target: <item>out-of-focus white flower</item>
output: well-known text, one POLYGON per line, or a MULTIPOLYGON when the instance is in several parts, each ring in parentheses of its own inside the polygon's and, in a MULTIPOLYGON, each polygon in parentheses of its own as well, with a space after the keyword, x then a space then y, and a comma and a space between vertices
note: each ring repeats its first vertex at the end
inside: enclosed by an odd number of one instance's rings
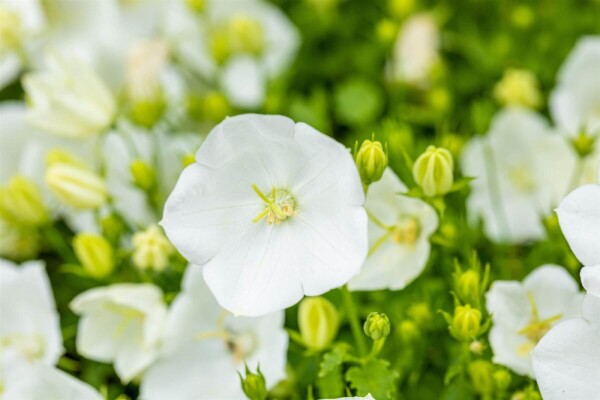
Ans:
POLYGON ((439 38, 439 30, 437 24, 431 15, 425 14, 416 14, 408 19, 402 27, 395 42, 393 58, 389 72, 392 80, 406 82, 414 85, 425 86, 429 83, 433 69, 439 61, 440 57, 438 51, 440 39, 439 38))
POLYGON ((548 332, 537 345, 532 354, 533 368, 540 391, 545 400, 561 400, 565 399, 596 400, 600 399, 600 393, 598 384, 600 375, 600 298, 588 295, 584 301, 582 311, 583 318, 576 318, 559 323, 548 332))
POLYGON ((160 78, 168 60, 169 52, 169 48, 165 40, 155 39, 142 41, 136 44, 132 49, 129 55, 127 70, 127 91, 129 98, 135 101, 151 100, 155 100, 157 96, 161 96, 160 82, 160 78))
POLYGON ((109 128, 115 117, 117 109, 115 100, 109 89, 92 69, 77 60, 66 60, 54 52, 47 57, 47 70, 42 72, 34 72, 23 78, 23 84, 31 105, 28 115, 29 122, 37 128, 48 133, 69 138, 85 138, 102 133, 109 128))
POLYGON ((558 77, 558 84, 551 95, 550 108, 553 118, 560 128, 568 135, 575 136, 583 130, 588 134, 594 136, 600 135, 600 75, 597 68, 600 63, 600 36, 590 36, 580 39, 560 70, 558 77))
POLYGON ((519 108, 507 108, 499 113, 493 120, 488 136, 473 138, 464 148, 462 158, 462 167, 464 175, 477 178, 471 183, 472 191, 467 203, 470 220, 475 223, 482 218, 486 235, 496 242, 516 243, 542 239, 545 235, 545 230, 541 221, 562 198, 569 189, 570 181, 575 167, 576 156, 563 137, 550 131, 545 121, 537 113, 519 108))
POLYGON ((493 319, 493 325, 489 335, 490 344, 494 354, 493 361, 498 364, 505 365, 517 373, 523 375, 533 376, 533 371, 531 363, 531 352, 539 341, 557 322, 579 316, 583 295, 580 291, 577 284, 563 267, 551 265, 545 265, 538 268, 526 277, 522 283, 517 281, 495 281, 486 295, 487 308, 493 319))
POLYGON ((363 207, 364 195, 359 175, 349 151, 337 142, 307 125, 281 116, 265 116, 248 114, 229 118, 214 128, 196 154, 196 162, 185 169, 166 203, 162 224, 168 237, 178 250, 193 264, 206 264, 203 271, 206 282, 221 305, 237 315, 254 316, 262 315, 294 305, 304 295, 316 296, 344 284, 359 271, 367 252, 367 217, 363 207))
POLYGON ((163 233, 161 228, 156 225, 152 225, 145 230, 137 232, 133 235, 132 240, 134 248, 133 259, 135 266, 141 269, 152 269, 156 271, 162 271, 168 266, 169 256, 173 254, 175 250, 163 233))
POLYGON ((218 400, 241 400, 245 398, 241 388, 238 372, 244 374, 245 364, 254 371, 259 364, 269 389, 285 376, 288 336, 284 328, 284 313, 281 311, 257 318, 235 317, 218 305, 202 278, 202 267, 190 265, 185 274, 182 293, 176 298, 169 310, 161 357, 144 375, 141 385, 141 397, 146 400, 163 399, 193 400, 197 399, 218 400))
POLYGON ((403 196, 399 193, 405 192, 407 188, 400 180, 392 170, 388 168, 384 173, 381 180, 373 184, 369 188, 365 204, 369 218, 368 231, 370 251, 361 272, 348 283, 348 287, 352 290, 374 290, 385 289, 398 290, 403 288, 421 274, 429 257, 430 249, 429 237, 438 227, 438 218, 434 209, 422 200, 403 196))
POLYGON ((18 358, 30 362, 40 361, 49 365, 55 365, 63 352, 62 341, 59 319, 49 281, 42 261, 31 261, 18 266, 7 260, 0 259, 0 354, 9 351, 14 352, 18 358))
POLYGON ((250 108, 257 108, 264 102, 267 81, 279 75, 291 62, 299 46, 299 35, 296 29, 281 10, 263 1, 226 2, 225 1, 206 1, 203 12, 199 15, 188 10, 182 2, 173 1, 167 16, 166 33, 177 45, 177 51, 185 62, 210 79, 219 80, 222 88, 232 104, 239 107, 250 108))
POLYGON ((125 384, 141 373, 153 362, 158 354, 159 341, 162 333, 166 309, 160 288, 150 284, 115 284, 110 286, 91 289, 77 296, 70 304, 71 309, 80 316, 76 343, 78 353, 85 357, 102 362, 114 362, 114 369, 125 384))
MULTIPOLYGON (((592 184, 583 186, 570 193, 560 204, 556 210, 561 228, 572 250, 580 261, 585 265, 581 272, 582 284, 590 294, 600 297, 600 184, 592 184)), ((598 176, 600 177, 600 170, 598 176)))

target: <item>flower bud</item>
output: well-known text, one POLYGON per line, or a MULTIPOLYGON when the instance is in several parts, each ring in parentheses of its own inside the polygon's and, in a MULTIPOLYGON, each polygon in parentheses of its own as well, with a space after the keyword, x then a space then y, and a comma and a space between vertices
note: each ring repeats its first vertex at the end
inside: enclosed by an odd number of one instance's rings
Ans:
POLYGON ((35 127, 47 133, 70 138, 85 138, 99 134, 107 130, 112 123, 117 111, 116 102, 110 90, 97 74, 87 66, 75 60, 66 61, 56 54, 52 54, 47 59, 48 70, 28 74, 22 81, 29 100, 28 120, 35 127))
POLYGON ((572 145, 577 153, 581 158, 585 157, 589 155, 595 151, 595 146, 597 138, 588 134, 584 132, 580 132, 577 136, 572 139, 572 145))
POLYGON ((379 340, 388 336, 390 332, 391 328, 389 319, 385 313, 372 312, 368 316, 363 328, 366 335, 375 340, 379 340))
POLYGON ((405 344, 411 344, 419 341, 421 337, 421 332, 419 326, 414 322, 410 320, 403 320, 399 325, 396 331, 400 337, 401 341, 405 344))
POLYGON ((21 176, 15 176, 9 181, 8 185, 4 187, 0 187, 0 216, 9 222, 19 226, 38 226, 47 222, 49 218, 48 212, 43 202, 42 196, 36 185, 30 180, 21 176))
POLYGON ((206 0, 185 0, 185 3, 188 8, 189 9, 195 13, 199 14, 203 12, 205 8, 206 4, 206 0))
POLYGON ((333 304, 324 297, 306 297, 300 304, 298 314, 298 322, 301 336, 306 347, 312 350, 320 351, 328 347, 336 337, 339 326, 339 316, 337 311, 333 304))
POLYGON ((542 398, 540 394, 536 389, 532 387, 528 387, 528 388, 522 391, 516 392, 511 396, 511 400, 542 400, 542 398))
POLYGON ((388 160, 387 151, 384 150, 381 142, 367 139, 363 141, 355 156, 355 161, 362 181, 364 185, 370 185, 370 184, 380 180, 388 164, 388 160))
POLYGON ((388 7, 389 11, 396 19, 401 19, 409 15, 415 8, 416 4, 416 0, 388 0, 388 7))
POLYGON ((234 52, 245 53, 253 55, 260 55, 266 44, 264 31, 259 21, 249 16, 238 14, 240 15, 235 15, 229 20, 228 29, 228 33, 231 46, 234 52))
POLYGON ((507 390, 510 385, 511 381, 511 374, 507 370, 503 369, 499 369, 493 372, 493 379, 495 388, 499 391, 503 391, 507 390))
POLYGON ((133 236, 132 240, 134 248, 133 257, 133 261, 135 266, 141 269, 152 269, 158 271, 162 271, 168 266, 169 260, 169 256, 175 252, 174 248, 162 231, 157 225, 149 226, 145 231, 136 232, 133 236))
POLYGON ((35 258, 39 250, 40 239, 35 229, 23 229, 8 223, 0 218, 0 257, 5 257, 17 260, 21 260, 35 258))
POLYGON ((45 176, 45 180, 51 192, 62 202, 76 209, 94 209, 99 207, 105 203, 108 197, 106 185, 103 179, 95 173, 84 167, 70 163, 58 162, 48 166, 45 176))
POLYGON ((246 365, 245 379, 244 377, 243 379, 240 373, 240 378, 243 391, 246 395, 249 400, 265 400, 267 396, 266 382, 264 376, 258 367, 256 373, 252 373, 246 365))
POLYGON ((499 104, 506 105, 513 105, 533 108, 537 108, 541 102, 541 94, 538 87, 538 82, 535 75, 529 71, 516 69, 507 69, 502 79, 496 85, 494 91, 494 95, 499 104))
POLYGON ((473 354, 480 355, 482 354, 484 350, 484 346, 482 342, 478 340, 473 340, 469 345, 469 352, 470 350, 473 354))
POLYGON ((154 186, 156 182, 156 175, 154 170, 151 165, 140 159, 138 159, 133 161, 130 165, 130 170, 133 180, 134 184, 141 189, 145 191, 151 190, 154 186))
POLYGON ((458 275, 456 282, 456 293, 464 302, 471 303, 475 303, 479 299, 480 293, 480 275, 477 271, 473 270, 466 270, 458 275))
POLYGON ((478 335, 481 328, 481 322, 482 316, 480 311, 467 304, 463 306, 456 306, 450 329, 451 334, 457 339, 463 341, 471 340, 478 335))
POLYGON ((483 360, 477 360, 472 362, 468 366, 468 373, 475 392, 484 397, 488 396, 494 391, 493 370, 493 366, 491 362, 483 360))
POLYGON ((19 14, 9 8, 4 6, 0 6, 0 53, 13 50, 17 48, 21 45, 22 25, 23 25, 19 14))
POLYGON ((129 112, 131 119, 135 124, 148 129, 153 127, 162 117, 165 109, 165 102, 161 94, 154 98, 144 99, 140 99, 133 101, 129 112))
POLYGON ((89 233, 80 233, 75 236, 73 240, 73 248, 78 259, 81 263, 85 271, 91 276, 98 279, 106 277, 113 271, 114 267, 113 250, 107 239, 100 235, 89 233))
POLYGON ((453 183, 453 158, 450 152, 443 148, 437 148, 434 146, 429 146, 425 152, 417 159, 413 167, 413 176, 416 182, 421 188, 425 196, 432 197, 443 195, 449 192, 453 183))

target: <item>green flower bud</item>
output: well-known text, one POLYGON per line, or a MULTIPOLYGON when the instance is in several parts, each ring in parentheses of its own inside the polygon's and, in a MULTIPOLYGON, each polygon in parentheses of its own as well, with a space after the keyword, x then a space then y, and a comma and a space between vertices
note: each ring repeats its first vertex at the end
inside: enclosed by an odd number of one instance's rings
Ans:
POLYGON ((509 69, 505 71, 502 79, 497 83, 494 89, 494 95, 498 103, 509 106, 513 105, 537 109, 541 103, 542 97, 540 92, 537 78, 532 72, 525 70, 513 69, 509 69))
POLYGON ((159 226, 155 225, 149 227, 144 231, 140 231, 135 233, 132 238, 134 249, 132 258, 135 266, 141 269, 152 269, 158 271, 162 271, 168 266, 169 258, 175 251, 173 246, 166 237, 159 226))
POLYGON ((384 150, 381 142, 367 139, 363 141, 355 156, 355 161, 362 181, 364 185, 369 185, 381 179, 382 176, 388 164, 387 150, 384 150))
POLYGON ((416 0, 388 0, 388 6, 389 12, 396 18, 401 19, 409 15, 415 8, 416 4, 416 0))
POLYGON ((528 387, 528 388, 522 391, 516 392, 512 395, 511 400, 542 400, 542 398, 540 394, 536 389, 532 387, 528 387))
POLYGON ((595 143, 597 138, 588 134, 584 132, 580 132, 576 137, 572 139, 572 145, 575 150, 579 156, 583 158, 594 152, 595 148, 595 143))
POLYGON ((494 368, 491 362, 483 360, 477 360, 472 362, 468 366, 468 373, 475 392, 482 396, 489 396, 494 390, 493 372, 494 368))
POLYGON ((43 202, 42 195, 33 181, 21 176, 15 176, 9 181, 8 185, 4 187, 0 187, 0 216, 8 222, 12 223, 18 226, 38 226, 46 223, 49 219, 48 212, 43 202))
POLYGON ((75 236, 73 240, 73 247, 76 255, 86 272, 91 276, 95 278, 103 278, 111 274, 114 268, 113 250, 107 239, 100 235, 87 233, 80 233, 75 236))
POLYGON ((203 12, 205 8, 206 4, 206 0, 185 0, 185 3, 188 8, 189 9, 195 13, 199 14, 203 12))
POLYGON ((243 391, 250 400, 265 400, 267 397, 266 381, 259 367, 257 369, 257 373, 253 373, 246 367, 245 379, 244 377, 243 379, 240 373, 240 378, 243 391))
POLYGON ((456 306, 450 329, 451 334, 457 339, 463 341, 471 340, 479 334, 481 327, 482 314, 477 308, 473 308, 469 304, 462 306, 456 306))
POLYGON ((510 385, 511 381, 511 375, 507 370, 503 369, 499 369, 493 372, 493 379, 496 390, 500 391, 504 391, 507 390, 510 385))
POLYGON ((443 148, 437 148, 434 146, 429 146, 425 152, 417 159, 413 167, 413 176, 416 182, 421 188, 426 196, 433 197, 446 194, 451 188, 453 183, 453 158, 450 152, 443 148))
POLYGON ((95 173, 84 166, 81 161, 73 159, 75 161, 55 161, 50 158, 48 160, 49 164, 46 170, 45 180, 51 192, 62 202, 76 209, 94 209, 99 207, 107 201, 108 195, 106 185, 103 179, 95 173))
POLYGON ((320 351, 328 347, 336 337, 339 326, 339 316, 337 310, 331 302, 322 297, 310 297, 304 299, 300 304, 298 314, 298 322, 301 336, 304 343, 308 348, 316 351, 320 351))
POLYGON ((395 39, 398 31, 398 27, 396 23, 389 19, 382 19, 377 23, 376 27, 376 31, 377 37, 381 43, 386 44, 386 45, 392 43, 395 39))
POLYGON ((385 313, 372 312, 368 316, 363 328, 365 333, 369 337, 374 340, 379 340, 388 336, 390 332, 391 328, 389 319, 385 313))
POLYGON ((475 303, 479 299, 480 295, 480 275, 477 271, 473 270, 468 270, 461 273, 458 276, 456 280, 456 292, 460 299, 468 303, 475 303))
POLYGON ((481 355, 483 353, 484 349, 484 344, 476 339, 469 344, 469 350, 473 353, 477 355, 481 355))
POLYGON ((403 343, 407 344, 411 344, 419 341, 421 337, 421 331, 418 325, 414 321, 408 320, 403 320, 398 326, 396 331, 400 338, 403 343))
POLYGON ((135 124, 145 128, 151 128, 160 120, 164 113, 166 104, 161 93, 159 94, 153 98, 134 100, 129 111, 131 119, 135 124))
POLYGON ((130 165, 130 171, 135 185, 145 191, 151 190, 154 186, 156 182, 156 175, 153 167, 141 159, 138 159, 133 161, 130 165))

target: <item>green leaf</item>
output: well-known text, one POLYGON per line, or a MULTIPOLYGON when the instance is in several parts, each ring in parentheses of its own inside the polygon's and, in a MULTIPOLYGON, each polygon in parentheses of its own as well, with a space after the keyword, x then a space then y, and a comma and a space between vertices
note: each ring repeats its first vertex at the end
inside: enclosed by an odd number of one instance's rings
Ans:
POLYGON ((317 389, 318 387, 319 398, 338 398, 344 396, 344 382, 343 378, 341 365, 339 365, 325 375, 321 376, 317 379, 316 383, 317 389))
POLYGON ((389 368, 389 362, 383 360, 373 359, 361 366, 356 366, 349 369, 346 374, 346 379, 352 388, 356 390, 358 396, 365 396, 369 393, 378 400, 391 400, 395 398, 396 385, 395 382, 399 376, 398 372, 394 371, 389 368))
POLYGON ((341 343, 336 345, 332 350, 324 354, 322 360, 320 364, 319 377, 324 377, 329 374, 337 368, 341 366, 341 364, 349 359, 349 345, 345 343, 341 343))
POLYGON ((450 193, 462 190, 464 188, 469 186, 470 182, 471 182, 477 178, 474 177, 464 177, 454 182, 449 192, 450 193))

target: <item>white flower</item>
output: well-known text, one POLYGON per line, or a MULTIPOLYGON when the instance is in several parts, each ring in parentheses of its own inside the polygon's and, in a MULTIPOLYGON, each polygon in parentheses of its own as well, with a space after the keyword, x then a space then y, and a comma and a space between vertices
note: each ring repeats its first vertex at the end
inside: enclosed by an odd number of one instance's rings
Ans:
POLYGON ((439 36, 439 29, 434 19, 429 14, 416 14, 408 19, 402 27, 394 46, 394 59, 392 63, 390 71, 392 79, 407 82, 416 85, 425 85, 430 81, 432 70, 439 60, 438 50, 440 41, 439 36))
POLYGON ((567 191, 575 166, 575 155, 563 137, 550 131, 545 121, 537 113, 519 108, 506 108, 493 119, 489 134, 484 137, 473 138, 464 148, 462 158, 462 167, 464 175, 477 178, 471 183, 472 191, 467 204, 470 220, 475 225, 480 217, 483 221, 486 235, 495 242, 516 243, 545 238, 545 230, 541 221, 562 198, 567 191))
POLYGON ((361 272, 348 283, 348 287, 352 290, 372 290, 385 289, 398 290, 403 288, 421 274, 429 257, 430 249, 429 237, 438 227, 438 218, 434 209, 420 199, 411 198, 400 195, 408 189, 400 180, 392 170, 388 168, 384 173, 381 180, 373 184, 369 188, 365 204, 365 208, 369 216, 368 230, 369 234, 369 254, 361 272))
POLYGON ((155 360, 162 331, 166 310, 160 289, 152 284, 129 284, 125 283, 91 289, 77 296, 71 303, 70 308, 81 317, 79 323, 76 343, 78 353, 85 357, 102 362, 114 362, 115 370, 125 384, 137 376, 155 360))
MULTIPOLYGON (((599 184, 591 184, 580 187, 572 192, 564 199, 556 210, 561 228, 572 250, 580 261, 585 265, 581 272, 582 285, 587 289, 590 294, 600 297, 600 181, 599 184)), ((598 176, 600 177, 600 170, 598 176)))
POLYGON ((588 36, 579 40, 575 48, 562 66, 558 76, 558 85, 552 93, 550 101, 550 110, 555 121, 568 135, 575 136, 583 130, 594 136, 600 135, 600 75, 597 68, 600 63, 600 36, 588 36))
POLYGON ((229 118, 214 128, 196 154, 196 162, 185 169, 166 203, 162 224, 168 237, 175 246, 192 264, 206 264, 203 273, 209 287, 221 305, 237 315, 258 316, 288 307, 299 301, 303 295, 316 296, 346 283, 359 271, 367 252, 367 217, 363 206, 364 196, 358 172, 347 149, 335 141, 305 124, 280 116, 263 116, 250 114, 229 118))
POLYGON ((19 266, 1 258, 0 261, 0 353, 8 351, 14 352, 21 359, 31 362, 40 361, 49 365, 55 365, 63 352, 62 339, 58 315, 49 281, 42 261, 30 261, 19 266))
POLYGON ((238 372, 244 374, 245 364, 254 371, 259 364, 269 389, 285 376, 288 336, 284 328, 284 313, 280 311, 265 316, 253 318, 233 316, 219 306, 205 284, 202 275, 202 267, 189 265, 183 283, 183 291, 175 300, 169 310, 161 358, 145 373, 141 383, 141 397, 145 400, 175 399, 179 400, 218 399, 228 400, 245 399, 240 383, 238 372))
POLYGON ((281 74, 292 60, 299 46, 299 34, 283 12, 269 3, 261 1, 225 2, 227 1, 206 1, 202 15, 192 15, 181 2, 173 1, 167 16, 166 32, 177 44, 177 51, 182 59, 208 79, 218 81, 231 103, 238 107, 251 108, 259 107, 265 99, 267 81, 281 74))
POLYGON ((116 102, 111 92, 94 71, 84 64, 76 60, 66 60, 54 53, 47 57, 47 71, 31 73, 22 80, 31 105, 28 116, 29 122, 38 129, 54 135, 72 138, 84 138, 103 133, 111 124, 116 114, 116 102))
POLYGON ((517 373, 523 375, 534 376, 531 364, 531 352, 539 341, 553 325, 559 321, 579 316, 583 295, 579 290, 577 284, 564 268, 552 265, 545 265, 538 268, 526 277, 522 283, 517 281, 495 281, 486 295, 487 308, 493 319, 493 326, 489 335, 490 344, 494 354, 493 361, 498 364, 505 365, 517 373))
POLYGON ((0 360, 0 399, 5 400, 45 400, 49 399, 72 400, 100 400, 105 399, 99 392, 89 385, 54 367, 38 362, 31 364, 23 364, 8 354, 3 354, 0 360))
POLYGON ((583 317, 561 322, 551 329, 538 344, 533 352, 533 367, 540 391, 545 400, 596 400, 600 399, 599 381, 600 377, 600 298, 588 295, 584 301, 582 311, 583 317))

